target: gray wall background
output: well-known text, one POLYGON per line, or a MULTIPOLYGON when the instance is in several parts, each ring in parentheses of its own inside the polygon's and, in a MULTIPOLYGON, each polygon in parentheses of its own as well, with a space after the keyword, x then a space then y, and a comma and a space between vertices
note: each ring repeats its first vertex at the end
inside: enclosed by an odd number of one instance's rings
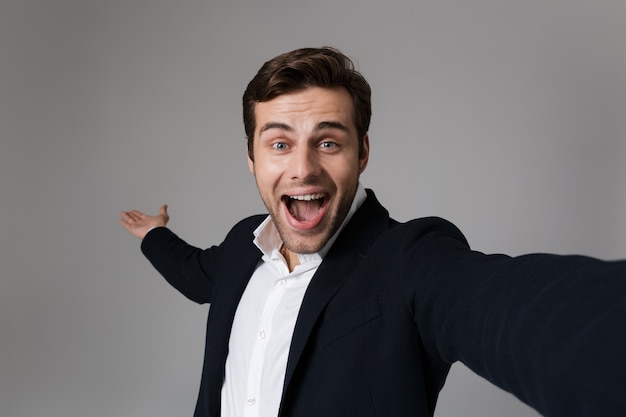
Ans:
MULTIPOLYGON (((245 86, 262 63, 276 54, 298 47, 332 45, 353 56, 373 87, 374 113, 371 131, 371 161, 362 183, 373 188, 398 220, 437 214, 457 223, 477 250, 518 254, 529 252, 584 253, 607 259, 626 255, 626 3, 622 1, 528 0, 417 1, 325 0, 303 2, 282 0, 168 1, 1 1, 0 17, 0 417, 186 416, 192 414, 201 370, 205 318, 208 307, 194 305, 169 287, 139 254, 139 243, 117 224, 119 210, 135 208, 154 213, 163 202, 170 205, 172 228, 199 247, 219 243, 233 222, 263 209, 247 167, 239 100, 245 86)), ((442 393, 437 416, 534 416, 538 415, 514 398, 456 364, 442 393)))

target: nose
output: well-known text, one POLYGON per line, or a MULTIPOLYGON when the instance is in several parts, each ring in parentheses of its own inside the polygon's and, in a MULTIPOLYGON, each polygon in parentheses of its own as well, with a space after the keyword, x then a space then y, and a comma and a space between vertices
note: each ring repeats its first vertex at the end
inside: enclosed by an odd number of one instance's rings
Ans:
POLYGON ((318 154, 315 150, 308 146, 300 146, 293 152, 290 165, 290 178, 296 180, 305 180, 319 176, 321 171, 321 167, 318 154))

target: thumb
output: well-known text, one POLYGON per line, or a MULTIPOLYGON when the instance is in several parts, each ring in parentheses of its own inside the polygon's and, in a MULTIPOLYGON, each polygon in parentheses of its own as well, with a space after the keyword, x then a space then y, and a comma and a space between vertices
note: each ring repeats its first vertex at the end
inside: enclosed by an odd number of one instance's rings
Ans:
POLYGON ((168 207, 167 205, 162 205, 160 209, 160 215, 164 222, 164 227, 169 221, 170 217, 167 211, 168 207))

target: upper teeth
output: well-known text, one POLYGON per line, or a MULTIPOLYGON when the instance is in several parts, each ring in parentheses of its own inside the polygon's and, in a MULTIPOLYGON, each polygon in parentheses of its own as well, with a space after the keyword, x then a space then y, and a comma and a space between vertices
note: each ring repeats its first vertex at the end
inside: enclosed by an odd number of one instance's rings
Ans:
POLYGON ((320 199, 324 197, 324 193, 314 193, 316 194, 312 194, 298 195, 290 196, 291 199, 301 200, 308 201, 313 200, 320 199))

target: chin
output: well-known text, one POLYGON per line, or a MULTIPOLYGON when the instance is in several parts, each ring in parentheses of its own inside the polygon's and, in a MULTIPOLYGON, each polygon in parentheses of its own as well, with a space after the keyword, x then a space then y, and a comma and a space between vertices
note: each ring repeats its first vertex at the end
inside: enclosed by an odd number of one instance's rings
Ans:
POLYGON ((329 240, 331 236, 317 237, 303 237, 299 236, 294 238, 286 236, 285 237, 281 236, 282 239, 285 246, 292 252, 300 254, 310 254, 318 252, 324 247, 329 240))
POLYGON ((297 244, 287 243, 286 241, 285 245, 289 251, 299 254, 312 254, 320 251, 324 246, 324 244, 318 243, 297 244))

